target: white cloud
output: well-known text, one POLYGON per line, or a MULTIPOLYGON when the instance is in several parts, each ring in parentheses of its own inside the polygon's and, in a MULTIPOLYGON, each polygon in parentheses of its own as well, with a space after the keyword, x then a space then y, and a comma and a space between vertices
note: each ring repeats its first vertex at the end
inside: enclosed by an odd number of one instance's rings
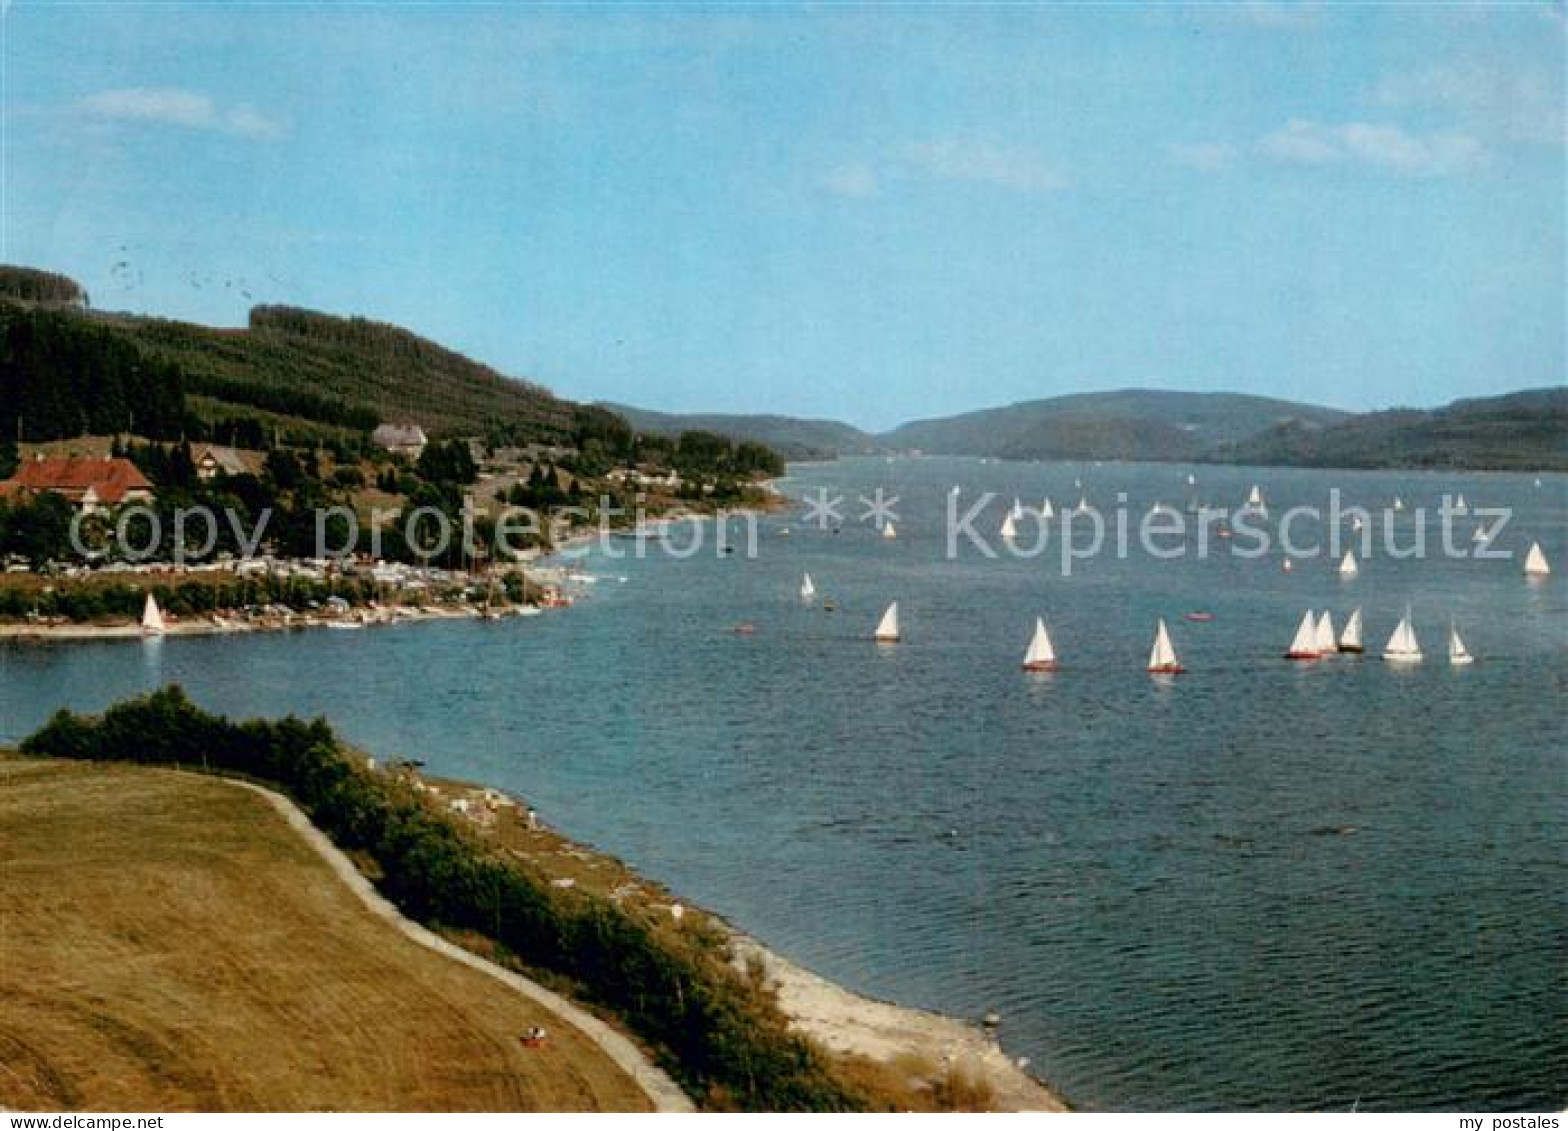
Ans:
POLYGON ((1454 115, 1473 130, 1504 141, 1563 145, 1568 128, 1565 124, 1563 79, 1536 67, 1505 69, 1476 63, 1442 65, 1386 76, 1373 92, 1380 103, 1392 107, 1436 110, 1454 115))
POLYGON ((251 139, 268 140, 282 137, 285 131, 280 123, 249 106, 239 105, 225 109, 218 106, 205 94, 174 88, 122 88, 99 92, 81 99, 78 106, 81 111, 97 119, 160 124, 190 129, 218 132, 251 139))
POLYGON ((1397 126, 1356 122, 1334 125, 1298 119, 1260 139, 1258 149, 1266 157, 1286 163, 1319 166, 1340 163, 1359 163, 1404 175, 1429 177, 1455 175, 1483 166, 1489 158, 1485 148, 1475 138, 1461 133, 1412 133, 1397 126))
POLYGON ((836 195, 854 199, 863 199, 875 196, 879 190, 879 179, 876 173, 869 165, 862 163, 850 163, 838 167, 821 176, 818 181, 821 187, 836 195))
POLYGON ((1233 166, 1237 158, 1236 146, 1222 142, 1201 142, 1197 143, 1168 143, 1165 148, 1170 159, 1178 164, 1204 172, 1221 172, 1233 166))
POLYGON ((1022 192, 1049 192, 1065 187, 1068 181, 1058 170, 1034 150, 1017 146, 999 146, 988 143, 951 139, 918 142, 907 146, 901 151, 904 161, 920 172, 938 179, 976 182, 1022 192))

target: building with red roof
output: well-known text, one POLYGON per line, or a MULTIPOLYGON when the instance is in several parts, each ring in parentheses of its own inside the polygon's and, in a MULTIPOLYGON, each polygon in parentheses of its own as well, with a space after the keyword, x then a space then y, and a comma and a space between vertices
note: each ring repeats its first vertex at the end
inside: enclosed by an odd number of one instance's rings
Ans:
POLYGON ((130 460, 116 457, 46 457, 40 455, 21 464, 12 478, 0 482, 0 498, 49 492, 61 495, 77 507, 89 511, 132 503, 146 503, 154 497, 153 485, 130 460))

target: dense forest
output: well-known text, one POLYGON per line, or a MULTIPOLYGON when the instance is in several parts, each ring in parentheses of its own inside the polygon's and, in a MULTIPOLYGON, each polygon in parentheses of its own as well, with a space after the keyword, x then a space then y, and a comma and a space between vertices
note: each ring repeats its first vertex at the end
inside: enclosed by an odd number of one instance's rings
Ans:
POLYGON ((1296 423, 1281 425, 1216 452, 1217 458, 1244 464, 1363 468, 1405 467, 1534 470, 1568 469, 1568 388, 1526 390, 1497 397, 1462 400, 1435 410, 1397 409, 1355 416, 1327 427, 1309 428, 1296 423))
POLYGON ((84 307, 88 305, 88 295, 75 281, 61 274, 18 266, 0 265, 0 297, 29 303, 66 305, 84 307))
POLYGON ((12 439, 45 440, 87 434, 134 432, 159 439, 181 435, 186 423, 183 376, 176 365, 148 357, 129 342, 81 314, 49 307, 0 302, 0 433, 12 439))

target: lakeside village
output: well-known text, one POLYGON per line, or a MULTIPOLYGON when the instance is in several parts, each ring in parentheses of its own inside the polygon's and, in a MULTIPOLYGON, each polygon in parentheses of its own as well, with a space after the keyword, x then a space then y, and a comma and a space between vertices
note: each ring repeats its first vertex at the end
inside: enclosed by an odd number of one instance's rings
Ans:
POLYGON ((317 441, 256 448, 106 435, 0 447, 0 636, 98 636, 267 630, 316 626, 348 628, 443 616, 496 618, 568 607, 595 578, 541 559, 601 527, 632 536, 656 536, 668 523, 725 509, 763 509, 777 502, 763 482, 783 472, 782 458, 764 446, 694 431, 675 438, 634 434, 616 417, 585 408, 564 442, 511 446, 469 438, 431 440, 418 424, 381 424, 362 445, 317 441), (539 519, 521 525, 509 519, 521 510, 539 519), (214 520, 189 521, 197 509, 214 520))

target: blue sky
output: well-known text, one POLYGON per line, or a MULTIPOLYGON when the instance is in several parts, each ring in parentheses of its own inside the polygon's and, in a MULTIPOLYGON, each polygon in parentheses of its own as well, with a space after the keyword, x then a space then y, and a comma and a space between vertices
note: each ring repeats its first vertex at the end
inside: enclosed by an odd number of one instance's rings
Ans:
POLYGON ((84 282, 97 306, 238 326, 252 302, 281 301, 393 321, 567 395, 678 410, 773 411, 843 418, 868 427, 1055 393, 1135 385, 1258 392, 1354 408, 1422 404, 1565 380, 1564 14, 1561 3, 1402 5, 1281 4, 831 7, 51 4, 3 0, 4 260, 61 270, 84 282))

